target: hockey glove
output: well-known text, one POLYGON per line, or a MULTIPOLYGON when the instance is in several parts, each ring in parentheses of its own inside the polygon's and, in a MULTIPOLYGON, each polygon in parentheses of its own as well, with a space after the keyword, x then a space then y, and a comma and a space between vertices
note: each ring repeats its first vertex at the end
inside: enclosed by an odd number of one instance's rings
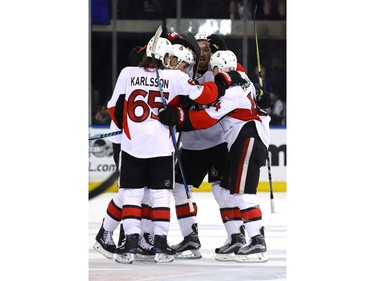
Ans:
POLYGON ((245 84, 248 82, 236 71, 232 71, 228 72, 219 72, 215 77, 215 82, 218 88, 218 98, 219 98, 225 94, 225 90, 230 86, 232 86, 245 84))
POLYGON ((211 35, 207 37, 212 54, 216 52, 216 51, 223 50, 227 50, 227 47, 225 42, 222 38, 221 36, 215 34, 211 34, 211 35))
POLYGON ((159 115, 158 115, 162 124, 170 126, 181 125, 184 123, 185 115, 185 113, 183 109, 179 107, 167 107, 166 109, 162 109, 159 111, 159 115))
POLYGON ((271 98, 269 93, 263 90, 265 89, 259 85, 258 83, 254 84, 254 85, 256 89, 256 102, 259 108, 264 109, 269 108, 271 105, 271 98))

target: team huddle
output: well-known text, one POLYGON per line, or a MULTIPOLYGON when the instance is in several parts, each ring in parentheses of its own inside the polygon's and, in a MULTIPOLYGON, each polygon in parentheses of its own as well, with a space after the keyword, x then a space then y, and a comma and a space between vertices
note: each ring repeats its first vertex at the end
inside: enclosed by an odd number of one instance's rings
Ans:
POLYGON ((120 174, 117 192, 109 203, 93 248, 108 258, 113 258, 120 263, 131 263, 135 260, 153 260, 158 263, 171 262, 175 259, 197 259, 202 257, 196 217, 198 208, 192 195, 192 187, 199 187, 206 176, 211 184, 213 196, 218 204, 222 221, 228 236, 226 242, 215 250, 215 259, 221 261, 264 262, 268 260, 261 210, 258 203, 257 192, 261 166, 265 165, 270 138, 269 117, 264 109, 270 106, 270 96, 250 80, 233 52, 229 50, 221 37, 214 34, 198 33, 192 38, 185 34, 170 33, 163 36, 155 34, 146 45, 134 48, 129 56, 133 65, 124 68, 120 73, 111 98, 106 106, 112 119, 111 126, 112 131, 122 130, 122 135, 110 137, 114 150, 114 159, 120 174), (178 244, 170 246, 167 240, 170 224, 171 192, 174 200, 176 213, 183 240, 178 244), (113 232, 120 225, 120 231, 118 245, 113 241, 113 232), (175 132, 179 134, 178 142, 174 137, 175 132))

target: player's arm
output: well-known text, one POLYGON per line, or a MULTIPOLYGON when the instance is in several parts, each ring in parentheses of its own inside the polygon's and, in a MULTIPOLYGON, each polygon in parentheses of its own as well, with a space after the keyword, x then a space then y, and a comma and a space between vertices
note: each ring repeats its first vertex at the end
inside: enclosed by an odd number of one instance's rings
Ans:
POLYGON ((237 71, 233 71, 229 72, 219 72, 215 77, 215 82, 204 82, 200 85, 195 85, 193 81, 189 79, 190 89, 189 94, 189 98, 196 102, 200 104, 209 104, 213 103, 222 97, 225 93, 226 89, 231 86, 244 84, 247 82, 242 77, 237 71))
POLYGON ((236 107, 235 97, 224 97, 218 101, 208 108, 195 110, 185 110, 180 107, 169 107, 165 110, 161 110, 159 113, 160 122, 166 125, 172 126, 176 126, 179 131, 189 131, 208 128, 214 125, 221 119, 228 114, 234 111, 236 107))
POLYGON ((180 107, 169 107, 162 110, 159 113, 160 122, 165 125, 172 126, 176 126, 178 131, 189 131, 208 128, 212 126, 217 123, 220 119, 213 118, 204 110, 185 110, 180 107))
POLYGON ((125 69, 123 70, 122 70, 118 78, 111 98, 108 102, 107 105, 107 110, 111 118, 115 124, 119 129, 122 129, 124 111, 125 95, 125 87, 124 89, 126 73, 125 69))

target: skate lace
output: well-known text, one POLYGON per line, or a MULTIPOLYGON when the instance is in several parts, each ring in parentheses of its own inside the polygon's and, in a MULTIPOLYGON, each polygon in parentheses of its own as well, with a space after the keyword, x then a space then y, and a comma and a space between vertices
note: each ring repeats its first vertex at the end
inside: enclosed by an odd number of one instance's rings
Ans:
POLYGON ((114 243, 112 235, 113 235, 113 232, 108 231, 104 231, 103 237, 106 244, 111 245, 115 245, 115 243, 114 243))
POLYGON ((153 246, 154 245, 153 240, 151 235, 147 236, 145 235, 144 234, 141 238, 139 243, 142 248, 150 250, 153 246))
POLYGON ((155 245, 154 244, 154 241, 153 236, 149 233, 144 233, 143 238, 145 239, 145 243, 146 242, 151 246, 155 245))

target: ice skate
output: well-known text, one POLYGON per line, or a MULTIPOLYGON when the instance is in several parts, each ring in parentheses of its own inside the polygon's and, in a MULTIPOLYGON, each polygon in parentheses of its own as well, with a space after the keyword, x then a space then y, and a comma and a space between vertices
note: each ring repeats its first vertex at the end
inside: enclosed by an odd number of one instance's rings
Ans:
POLYGON ((154 244, 153 251, 155 254, 154 262, 158 263, 166 263, 171 262, 174 260, 174 256, 176 253, 175 249, 172 248, 168 245, 167 240, 167 236, 165 235, 155 235, 154 240, 154 244))
POLYGON ((197 225, 195 222, 192 227, 193 231, 188 235, 184 237, 183 241, 176 245, 171 246, 176 250, 176 254, 175 258, 178 259, 197 259, 202 258, 202 256, 199 250, 201 247, 200 241, 198 235, 197 225))
POLYGON ((266 254, 267 249, 265 241, 263 229, 261 229, 261 234, 251 237, 250 243, 239 249, 236 255, 235 256, 235 260, 238 262, 246 262, 250 263, 255 262, 264 262, 268 261, 268 258, 266 254))
POLYGON ((215 249, 215 259, 221 261, 231 261, 235 260, 235 255, 239 249, 245 245, 246 244, 246 240, 243 234, 241 233, 236 233, 231 235, 231 237, 227 239, 227 241, 224 246, 215 249))
POLYGON ((116 262, 120 263, 124 263, 128 264, 133 262, 135 260, 135 256, 137 252, 137 248, 139 239, 139 234, 135 234, 125 235, 125 237, 120 246, 116 249, 115 254, 116 252, 115 258, 116 262))
POLYGON ((152 249, 154 245, 153 236, 149 233, 144 233, 140 238, 136 255, 135 260, 140 261, 154 261, 155 254, 152 249))
POLYGON ((113 237, 113 232, 107 231, 103 228, 103 225, 102 225, 96 237, 96 241, 93 247, 96 251, 108 258, 111 259, 113 258, 116 248, 116 246, 113 240, 112 235, 113 237))

